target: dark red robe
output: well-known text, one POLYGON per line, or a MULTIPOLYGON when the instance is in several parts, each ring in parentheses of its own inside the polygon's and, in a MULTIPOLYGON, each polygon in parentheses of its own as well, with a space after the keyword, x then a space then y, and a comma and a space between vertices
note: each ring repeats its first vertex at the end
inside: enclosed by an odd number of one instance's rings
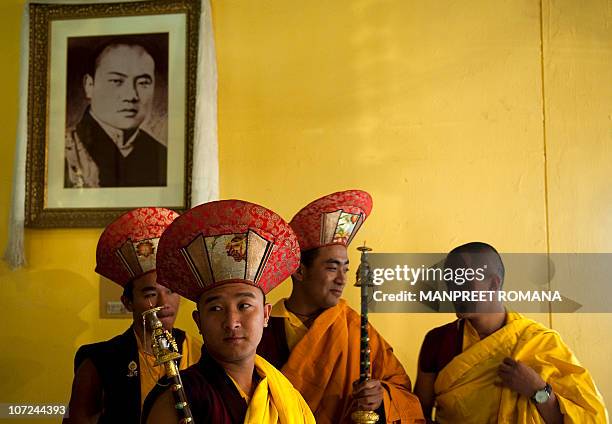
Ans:
MULTIPOLYGON (((180 372, 187 399, 196 424, 242 424, 246 415, 247 407, 246 401, 242 398, 235 385, 220 365, 203 349, 201 358, 199 362, 180 372)), ((166 382, 162 382, 146 398, 142 414, 144 424, 154 403, 154 402, 168 387, 166 382)))

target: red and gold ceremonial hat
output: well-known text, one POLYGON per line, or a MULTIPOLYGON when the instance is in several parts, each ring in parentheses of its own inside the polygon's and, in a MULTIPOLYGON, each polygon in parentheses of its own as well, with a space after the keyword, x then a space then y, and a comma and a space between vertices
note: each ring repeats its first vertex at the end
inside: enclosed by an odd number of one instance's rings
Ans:
POLYGON ((297 213, 289 223, 298 238, 301 251, 305 251, 316 248, 338 244, 348 246, 371 211, 373 202, 371 197, 367 192, 359 190, 348 190, 327 195, 312 202, 297 213))
POLYGON ((259 287, 266 294, 292 274, 299 266, 300 251, 297 240, 290 226, 277 214, 259 205, 239 200, 222 200, 208 203, 192 208, 172 223, 161 238, 157 258, 158 282, 187 298, 197 303, 202 293, 209 289, 225 284, 239 282, 259 287))
POLYGON ((124 286, 136 278, 156 269, 156 253, 160 236, 179 214, 166 208, 148 207, 145 208, 137 208, 122 215, 106 227, 98 242, 96 256, 96 272, 120 285, 124 286))

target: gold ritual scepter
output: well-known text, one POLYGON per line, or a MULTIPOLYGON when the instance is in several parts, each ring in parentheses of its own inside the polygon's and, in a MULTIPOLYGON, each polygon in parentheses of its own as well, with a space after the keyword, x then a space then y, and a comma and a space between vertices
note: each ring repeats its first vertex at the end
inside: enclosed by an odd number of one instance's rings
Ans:
MULTIPOLYGON (((359 382, 361 383, 370 379, 370 351, 368 327, 368 287, 373 286, 371 269, 367 258, 368 252, 373 249, 367 247, 364 242, 364 246, 356 248, 361 252, 360 264, 357 273, 357 281, 355 285, 361 288, 361 326, 360 349, 360 375, 359 382)), ((352 412, 351 417, 352 421, 357 424, 374 424, 378 422, 379 418, 378 414, 373 411, 365 411, 360 410, 352 412)))
POLYGON ((163 325, 157 316, 157 312, 164 307, 156 307, 143 312, 143 318, 152 330, 152 348, 156 359, 155 366, 164 366, 166 376, 171 384, 171 388, 175 401, 175 408, 181 417, 179 421, 180 424, 193 423, 193 417, 184 390, 176 360, 181 357, 177 344, 171 333, 163 328, 163 325))

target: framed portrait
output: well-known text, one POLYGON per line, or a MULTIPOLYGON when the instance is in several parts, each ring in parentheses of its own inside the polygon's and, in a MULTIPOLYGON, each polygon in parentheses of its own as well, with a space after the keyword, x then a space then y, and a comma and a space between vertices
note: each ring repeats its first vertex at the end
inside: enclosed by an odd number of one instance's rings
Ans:
POLYGON ((189 208, 196 91, 196 74, 200 7, 199 0, 150 0, 130 2, 76 5, 72 4, 30 4, 30 34, 28 104, 28 140, 26 174, 26 225, 32 227, 103 227, 126 210, 144 206, 162 206, 181 211, 189 208))

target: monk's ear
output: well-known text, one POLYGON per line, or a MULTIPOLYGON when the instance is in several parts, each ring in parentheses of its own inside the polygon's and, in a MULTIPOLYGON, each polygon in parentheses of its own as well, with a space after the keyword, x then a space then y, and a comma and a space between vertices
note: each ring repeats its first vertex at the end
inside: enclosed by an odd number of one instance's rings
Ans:
POLYGON ((200 314, 200 313, 198 309, 197 309, 192 312, 192 318, 197 326, 200 333, 201 334, 200 314))
POLYGON ((299 267, 292 276, 292 279, 296 281, 300 282, 304 281, 305 277, 306 269, 303 263, 300 263, 299 267))
POLYGON ((270 317, 272 306, 270 303, 266 303, 264 306, 264 319, 266 323, 267 323, 270 317))
POLYGON ((502 286, 500 277, 496 274, 493 274, 491 277, 491 283, 490 290, 494 291, 498 291, 501 290, 501 286, 502 286))
POLYGON ((133 312, 133 307, 132 300, 130 300, 128 296, 122 295, 121 297, 121 301, 127 311, 128 310, 129 312, 133 312))

